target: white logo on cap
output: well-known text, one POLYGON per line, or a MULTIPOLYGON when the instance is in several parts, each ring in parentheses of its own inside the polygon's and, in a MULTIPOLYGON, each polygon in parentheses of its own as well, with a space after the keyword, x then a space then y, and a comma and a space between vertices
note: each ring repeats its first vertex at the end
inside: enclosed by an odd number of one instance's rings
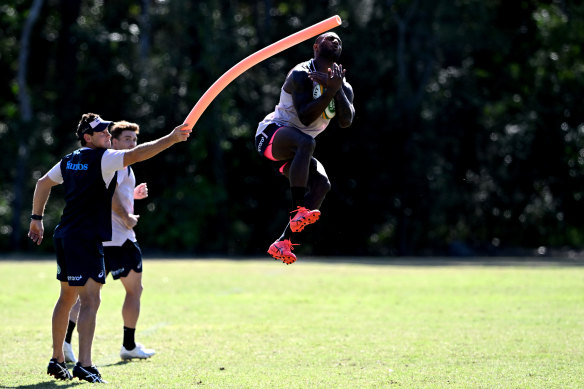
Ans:
POLYGON ((97 117, 90 123, 89 124, 93 130, 95 128, 101 123, 101 121, 100 117, 97 117))

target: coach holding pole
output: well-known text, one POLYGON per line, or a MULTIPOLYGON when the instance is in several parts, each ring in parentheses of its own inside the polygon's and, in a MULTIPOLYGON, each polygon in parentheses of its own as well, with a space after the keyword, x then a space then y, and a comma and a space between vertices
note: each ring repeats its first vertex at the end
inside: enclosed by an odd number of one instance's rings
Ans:
POLYGON ((65 206, 60 222, 55 229, 54 239, 57 261, 57 278, 61 284, 60 294, 53 311, 52 326, 53 354, 46 372, 58 379, 66 380, 74 377, 91 382, 105 382, 92 362, 91 352, 96 322, 96 316, 100 303, 100 290, 105 281, 105 272, 102 242, 111 240, 112 232, 111 210, 112 198, 115 189, 117 171, 135 163, 148 159, 179 142, 186 141, 192 131, 187 124, 179 125, 169 134, 156 140, 142 144, 131 150, 111 150, 111 136, 109 129, 113 122, 104 120, 92 112, 83 115, 77 127, 76 134, 82 147, 64 157, 46 174, 37 181, 34 194, 30 226, 28 237, 39 246, 44 237, 43 215, 52 187, 63 183, 65 187, 65 206), (79 360, 73 369, 73 375, 68 371, 64 360, 63 345, 68 323, 69 311, 79 296, 81 304, 78 322, 79 342, 79 360))

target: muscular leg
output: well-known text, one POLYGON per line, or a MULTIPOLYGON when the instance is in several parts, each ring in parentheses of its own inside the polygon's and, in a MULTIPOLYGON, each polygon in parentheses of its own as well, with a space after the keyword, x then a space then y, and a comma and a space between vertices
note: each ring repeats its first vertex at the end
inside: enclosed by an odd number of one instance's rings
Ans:
POLYGON ((100 303, 101 298, 100 296, 101 284, 90 278, 83 287, 79 287, 79 297, 81 303, 77 327, 79 334, 79 355, 78 360, 82 366, 92 366, 92 357, 91 353, 92 343, 95 331, 96 321, 96 316, 100 303))
POLYGON ((272 155, 279 160, 291 160, 288 175, 291 187, 307 187, 309 172, 309 166, 315 147, 315 140, 310 136, 305 134, 299 130, 291 127, 281 127, 274 136, 272 146, 272 155))
POLYGON ((315 158, 313 157, 310 164, 308 183, 308 191, 305 196, 305 206, 309 209, 319 209, 326 195, 331 190, 331 185, 323 165, 315 158))
POLYGON ((78 298, 77 300, 71 309, 69 316, 69 320, 75 323, 76 323, 78 318, 80 307, 80 301, 78 298))
MULTIPOLYGON (((322 175, 327 181, 325 173, 321 174, 316 174, 319 164, 317 160, 312 157, 316 144, 314 138, 295 128, 289 127, 282 127, 275 134, 272 141, 272 156, 278 160, 292 160, 285 168, 283 172, 290 182, 292 198, 292 209, 294 210, 298 207, 308 207, 309 211, 313 209, 312 204, 320 205, 326 193, 323 184, 322 175), (315 178, 310 180, 311 165, 314 165, 315 178), (313 194, 307 194, 306 190, 309 185, 313 187, 311 190, 313 194), (313 199, 311 204, 306 204, 306 201, 313 199)), ((292 231, 289 223, 280 237, 277 241, 289 240, 292 234, 292 231)))
MULTIPOLYGON (((304 206, 310 210, 319 209, 327 193, 330 191, 331 185, 323 165, 315 158, 312 156, 309 167, 308 190, 304 197, 304 206)), ((289 222, 284 231, 278 240, 291 239, 292 233, 289 222)), ((283 172, 284 175, 288 177, 290 168, 286 167, 283 172)))
POLYGON ((61 282, 61 292, 53 311, 52 322, 53 358, 56 358, 58 362, 64 361, 63 344, 65 339, 68 323, 69 313, 76 300, 79 287, 69 286, 67 282, 61 282))
POLYGON ((71 309, 69 315, 69 320, 66 333, 64 346, 63 347, 66 362, 78 362, 73 351, 72 342, 72 338, 76 325, 78 318, 80 306, 80 301, 78 297, 76 301, 71 309))
POLYGON ((142 282, 142 272, 138 273, 131 269, 127 277, 121 277, 120 279, 126 290, 126 294, 122 310, 122 315, 125 328, 126 327, 135 329, 136 327, 140 312, 140 300, 143 289, 142 282))

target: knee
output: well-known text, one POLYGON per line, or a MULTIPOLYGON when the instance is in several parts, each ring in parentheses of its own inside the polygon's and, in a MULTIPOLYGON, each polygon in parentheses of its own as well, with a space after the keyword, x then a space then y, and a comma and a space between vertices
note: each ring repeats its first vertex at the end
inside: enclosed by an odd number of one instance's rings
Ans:
POLYGON ((97 311, 99 307, 101 302, 101 298, 99 294, 95 296, 85 296, 85 298, 81 300, 81 303, 80 310, 84 310, 97 311))
POLYGON ((133 285, 132 287, 127 289, 127 294, 136 298, 140 298, 143 291, 143 287, 141 283, 139 284, 133 285))
POLYGON ((60 301, 65 305, 72 307, 74 306, 77 300, 77 293, 74 291, 67 291, 69 292, 62 293, 59 297, 60 301))
POLYGON ((306 136, 302 137, 300 141, 298 143, 298 150, 308 154, 312 155, 315 149, 316 145, 315 139, 310 136, 306 135, 306 136))

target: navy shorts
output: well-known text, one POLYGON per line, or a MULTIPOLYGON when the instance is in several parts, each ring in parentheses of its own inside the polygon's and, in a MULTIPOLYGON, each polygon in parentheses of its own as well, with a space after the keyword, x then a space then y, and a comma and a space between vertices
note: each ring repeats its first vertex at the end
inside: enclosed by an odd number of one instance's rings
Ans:
POLYGON ((138 273, 142 273, 142 255, 141 250, 137 242, 126 240, 122 246, 104 246, 105 264, 106 272, 111 274, 113 279, 116 280, 122 277, 127 277, 130 271, 133 270, 138 273))
POLYGON ((106 274, 104 260, 104 255, 102 243, 98 238, 94 239, 87 239, 75 237, 65 237, 59 238, 53 237, 54 241, 57 260, 57 279, 63 282, 67 282, 71 286, 84 286, 88 279, 91 278, 98 283, 105 284, 105 278, 106 274))
POLYGON ((283 126, 273 123, 265 128, 263 132, 256 136, 255 141, 255 147, 259 154, 263 157, 269 160, 273 167, 281 173, 283 174, 284 169, 290 162, 290 160, 275 160, 271 153, 271 147, 275 133, 283 126))

